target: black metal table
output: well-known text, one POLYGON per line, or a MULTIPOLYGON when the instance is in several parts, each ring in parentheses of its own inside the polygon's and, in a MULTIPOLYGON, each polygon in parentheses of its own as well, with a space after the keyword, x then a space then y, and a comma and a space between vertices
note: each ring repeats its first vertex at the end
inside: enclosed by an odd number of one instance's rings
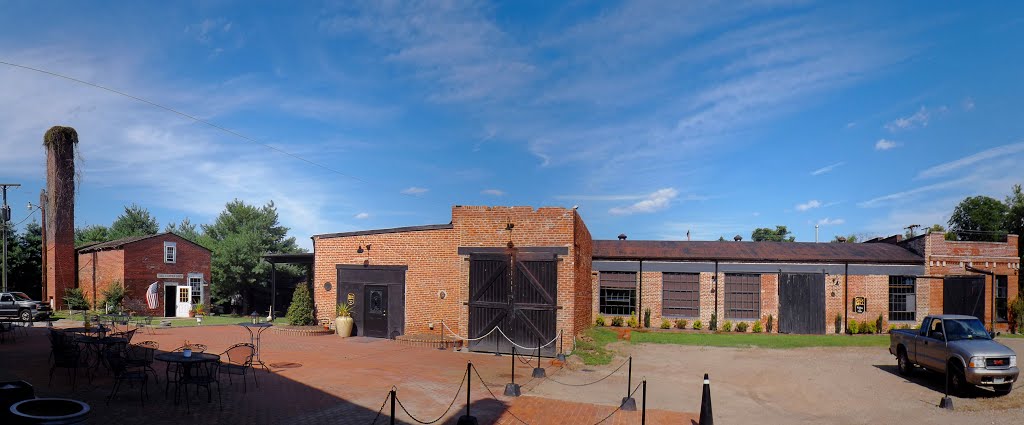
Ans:
POLYGON ((244 327, 250 333, 251 341, 254 347, 254 351, 252 363, 254 366, 258 364, 267 371, 271 371, 261 359, 260 354, 260 341, 262 332, 273 325, 269 323, 258 323, 256 324, 244 322, 237 325, 244 327), (258 329, 255 331, 252 329, 254 328, 258 329))
POLYGON ((180 366, 182 375, 179 379, 175 381, 175 404, 179 404, 179 386, 191 377, 191 370, 194 365, 206 362, 213 362, 220 361, 220 356, 215 354, 194 352, 191 352, 190 356, 186 357, 184 352, 167 352, 154 355, 154 360, 159 360, 171 364, 176 364, 180 366))

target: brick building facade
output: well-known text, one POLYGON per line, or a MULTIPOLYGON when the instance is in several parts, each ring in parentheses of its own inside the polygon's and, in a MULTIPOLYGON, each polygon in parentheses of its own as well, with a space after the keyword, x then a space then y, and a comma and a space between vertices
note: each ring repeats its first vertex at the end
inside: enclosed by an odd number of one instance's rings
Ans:
POLYGON ((168 317, 187 317, 189 309, 196 304, 210 305, 210 275, 211 251, 172 233, 133 237, 79 247, 76 251, 78 264, 77 287, 81 289, 90 305, 102 309, 103 291, 115 284, 123 284, 125 289, 125 301, 140 301, 145 304, 147 290, 152 283, 158 283, 159 303, 158 308, 149 310, 149 314, 168 317))

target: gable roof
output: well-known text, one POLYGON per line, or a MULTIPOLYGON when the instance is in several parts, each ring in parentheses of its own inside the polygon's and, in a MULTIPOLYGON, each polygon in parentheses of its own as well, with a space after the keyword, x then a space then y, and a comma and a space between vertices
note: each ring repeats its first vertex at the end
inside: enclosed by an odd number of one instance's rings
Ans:
POLYGON ((447 224, 439 224, 389 228, 357 231, 337 233, 333 233, 313 235, 312 239, 321 239, 345 237, 374 235, 374 234, 397 233, 421 231, 440 230, 447 230, 455 228, 451 222, 447 224))
POLYGON ((924 264, 924 258, 896 245, 880 243, 821 243, 799 242, 745 242, 723 241, 640 241, 618 240, 594 240, 593 245, 593 258, 609 260, 640 260, 755 262, 843 263, 866 264, 924 264))
POLYGON ((209 251, 209 250, 201 245, 188 240, 172 232, 164 232, 156 234, 128 237, 106 242, 94 243, 86 244, 76 248, 76 253, 85 253, 89 252, 123 248, 126 245, 148 239, 168 235, 173 236, 187 243, 189 243, 209 251))

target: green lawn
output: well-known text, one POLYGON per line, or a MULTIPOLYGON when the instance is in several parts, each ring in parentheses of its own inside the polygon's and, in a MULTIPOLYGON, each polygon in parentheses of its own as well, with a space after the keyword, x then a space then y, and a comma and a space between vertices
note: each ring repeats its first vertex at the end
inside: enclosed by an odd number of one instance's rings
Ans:
POLYGON ((780 349, 811 347, 885 347, 889 345, 889 334, 851 336, 845 335, 799 335, 777 334, 729 333, 687 333, 665 332, 631 332, 631 343, 652 343, 724 347, 754 347, 780 349))
POLYGON ((584 337, 578 338, 575 351, 572 354, 579 357, 586 365, 602 365, 609 364, 614 357, 614 353, 608 350, 606 346, 610 343, 614 342, 618 339, 616 333, 610 330, 601 328, 592 328, 584 332, 584 337))
MULTIPOLYGON (((219 316, 207 316, 203 317, 202 326, 231 325, 249 321, 248 317, 228 315, 223 315, 219 316)), ((198 326, 197 322, 195 318, 181 318, 179 319, 170 319, 172 327, 181 327, 198 326)), ((154 318, 153 324, 158 325, 161 319, 154 318)))

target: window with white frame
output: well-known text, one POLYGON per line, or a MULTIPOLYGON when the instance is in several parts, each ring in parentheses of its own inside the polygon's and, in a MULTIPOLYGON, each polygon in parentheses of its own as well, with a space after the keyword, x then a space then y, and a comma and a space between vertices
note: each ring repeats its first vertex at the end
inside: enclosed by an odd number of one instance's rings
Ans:
POLYGON ((201 275, 189 275, 188 280, 189 285, 191 288, 191 296, 193 305, 202 303, 202 282, 203 280, 201 275))
POLYGON ((164 263, 176 263, 176 242, 164 242, 164 263))

